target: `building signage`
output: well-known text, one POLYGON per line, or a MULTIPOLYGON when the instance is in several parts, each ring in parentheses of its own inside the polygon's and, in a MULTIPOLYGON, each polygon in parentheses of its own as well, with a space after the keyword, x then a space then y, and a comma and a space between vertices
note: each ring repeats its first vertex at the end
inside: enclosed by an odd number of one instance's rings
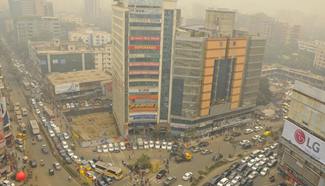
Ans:
POLYGON ((66 93, 79 92, 80 90, 80 88, 79 83, 74 83, 75 82, 71 83, 66 83, 58 85, 55 85, 55 94, 61 94, 66 93))
POLYGON ((303 129, 287 120, 285 120, 284 128, 283 130, 282 137, 283 137, 299 148, 306 153, 322 163, 325 164, 325 142, 317 137, 316 137, 303 129))
POLYGON ((160 37, 153 37, 139 36, 133 36, 129 37, 129 40, 132 41, 160 41, 160 37))
POLYGON ((159 71, 154 71, 150 70, 152 71, 131 71, 130 70, 129 75, 139 75, 143 74, 150 75, 158 75, 159 73, 159 71))
POLYGON ((128 64, 130 65, 128 66, 159 66, 160 65, 159 62, 133 62, 128 64))
POLYGON ((147 119, 154 120, 157 118, 157 115, 149 114, 151 115, 140 114, 138 115, 133 115, 129 117, 132 118, 134 120, 141 120, 146 119, 149 120, 147 119))
POLYGON ((129 93, 157 93, 158 91, 158 89, 151 89, 147 88, 144 88, 140 89, 129 89, 129 93))
POLYGON ((150 99, 157 100, 158 99, 158 95, 143 94, 141 95, 131 95, 129 96, 129 100, 133 101, 139 99, 150 99))
POLYGON ((142 45, 144 46, 138 45, 132 45, 128 46, 128 49, 131 50, 160 50, 160 46, 158 45, 154 46, 156 45, 142 45))

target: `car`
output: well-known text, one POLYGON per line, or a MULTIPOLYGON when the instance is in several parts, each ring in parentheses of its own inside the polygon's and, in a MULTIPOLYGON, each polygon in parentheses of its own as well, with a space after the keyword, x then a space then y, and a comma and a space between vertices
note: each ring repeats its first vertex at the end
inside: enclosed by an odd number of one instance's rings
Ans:
POLYGON ((102 145, 102 151, 105 153, 109 152, 109 150, 107 145, 102 145))
POLYGON ((172 184, 176 182, 177 178, 173 176, 168 176, 164 182, 163 185, 166 186, 172 185, 172 184))
POLYGON ((167 149, 168 151, 172 150, 172 142, 168 142, 167 145, 167 149))
POLYGON ((220 153, 217 153, 213 155, 212 158, 213 161, 218 161, 222 159, 223 157, 224 156, 220 153))
POLYGON ((155 148, 158 149, 160 148, 160 141, 156 141, 155 144, 155 148))
POLYGON ((262 137, 259 135, 254 135, 252 138, 252 140, 256 141, 257 140, 262 137))
POLYGON ((53 169, 51 167, 48 171, 49 175, 52 176, 55 174, 53 169))
POLYGON ((109 142, 108 147, 109 152, 114 152, 114 146, 111 142, 110 144, 109 142))
POLYGON ((274 167, 276 165, 277 161, 275 158, 274 160, 272 160, 269 162, 267 164, 268 167, 274 167))
POLYGON ((163 141, 161 147, 163 149, 167 149, 167 142, 163 141))
POLYGON ((263 127, 261 126, 255 126, 254 129, 255 131, 259 131, 263 129, 263 127))
POLYGON ((203 155, 207 155, 212 153, 213 152, 207 149, 205 149, 201 151, 202 156, 203 155))
POLYGON ((244 130, 244 134, 249 134, 253 132, 255 132, 253 131, 255 130, 248 128, 244 130))
POLYGON ((268 167, 264 167, 260 172, 260 175, 264 176, 268 173, 269 169, 268 167))
POLYGON ((249 174, 248 178, 253 179, 258 175, 258 172, 257 171, 253 171, 253 172, 249 174))
POLYGON ((198 147, 203 148, 204 147, 208 147, 209 146, 209 142, 205 141, 203 141, 199 143, 198 146, 198 147))
POLYGON ((255 159, 251 159, 247 164, 248 167, 252 167, 256 162, 256 160, 255 159))
POLYGON ((96 184, 94 185, 99 186, 107 186, 106 182, 102 179, 100 177, 96 179, 96 184))
POLYGON ((217 184, 217 186, 225 186, 229 181, 229 179, 227 178, 222 178, 217 184))
POLYGON ((251 157, 247 156, 242 159, 241 160, 242 163, 245 163, 251 159, 249 158, 251 157))
POLYGON ((70 137, 68 133, 64 132, 63 135, 64 139, 68 140, 70 137))
POLYGON ((53 130, 49 130, 50 137, 53 137, 51 138, 55 137, 55 134, 53 130))
POLYGON ((108 176, 102 176, 103 180, 109 185, 113 183, 113 178, 112 178, 108 176))
POLYGON ((217 184, 223 177, 222 175, 218 175, 216 176, 215 176, 212 178, 210 182, 207 182, 211 185, 209 186, 213 186, 217 184))
POLYGON ((69 148, 69 147, 66 141, 62 141, 61 144, 62 142, 62 147, 65 149, 69 148))
POLYGON ((231 172, 231 173, 228 177, 229 181, 230 180, 234 179, 237 175, 237 173, 238 172, 235 171, 231 172))
POLYGON ((242 148, 245 149, 251 148, 252 145, 250 143, 246 143, 242 145, 242 148))
POLYGON ((155 146, 154 142, 150 140, 149 142, 149 146, 150 148, 154 148, 155 146))
POLYGON ((148 141, 144 141, 144 149, 149 149, 149 145, 148 141))
POLYGON ((36 168, 37 166, 37 164, 36 160, 31 160, 30 159, 29 164, 32 168, 36 168))
POLYGON ((198 147, 192 147, 191 150, 191 152, 196 153, 200 152, 202 150, 198 147))
POLYGON ((114 143, 114 152, 119 152, 120 151, 119 144, 118 143, 114 143))
POLYGON ((126 147, 124 142, 120 142, 120 148, 122 151, 126 150, 126 147))
POLYGON ((58 162, 54 162, 56 163, 53 163, 53 166, 55 170, 61 170, 61 167, 59 163, 58 162))
POLYGON ((165 175, 166 177, 167 171, 163 169, 164 170, 161 170, 157 173, 156 178, 156 179, 160 179, 164 177, 165 175))
POLYGON ((72 159, 70 157, 66 156, 64 159, 67 164, 72 164, 72 159))
POLYGON ((101 146, 97 146, 96 148, 96 152, 101 153, 103 152, 103 150, 101 146))
POLYGON ((250 143, 250 141, 248 140, 242 140, 242 142, 241 140, 239 144, 242 145, 250 143))
POLYGON ((42 112, 38 109, 35 110, 37 114, 40 114, 42 112))
POLYGON ((183 180, 186 181, 190 180, 192 178, 193 174, 192 172, 186 172, 182 177, 183 180))
POLYGON ((230 136, 226 135, 224 138, 224 141, 230 141, 234 138, 231 136, 230 136))
POLYGON ((49 152, 46 146, 41 148, 41 152, 44 154, 48 154, 49 152))
POLYGON ((133 143, 132 148, 133 150, 137 150, 138 148, 136 143, 133 143))
POLYGON ((39 104, 39 106, 43 107, 44 106, 43 102, 40 101, 38 104, 39 104))
POLYGON ((236 176, 236 177, 231 180, 231 184, 235 185, 236 184, 243 178, 239 175, 236 176))

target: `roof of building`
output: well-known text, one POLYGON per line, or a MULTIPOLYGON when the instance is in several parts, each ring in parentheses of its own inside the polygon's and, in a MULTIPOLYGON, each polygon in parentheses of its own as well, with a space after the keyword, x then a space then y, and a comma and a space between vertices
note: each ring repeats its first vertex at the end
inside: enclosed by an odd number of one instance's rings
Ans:
POLYGON ((47 76, 48 80, 54 85, 59 85, 69 83, 84 83, 100 81, 110 81, 112 76, 102 71, 94 70, 87 70, 85 71, 68 72, 64 73, 52 73, 47 76))

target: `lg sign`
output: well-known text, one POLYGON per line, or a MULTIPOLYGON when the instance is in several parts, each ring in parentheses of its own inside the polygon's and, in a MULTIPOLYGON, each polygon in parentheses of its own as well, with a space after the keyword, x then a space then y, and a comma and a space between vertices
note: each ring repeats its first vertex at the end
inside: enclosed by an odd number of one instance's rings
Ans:
POLYGON ((313 151, 317 153, 319 153, 320 149, 320 144, 318 142, 314 141, 313 142, 309 136, 307 136, 307 140, 304 133, 301 129, 296 129, 295 133, 294 134, 295 141, 299 144, 303 145, 305 142, 306 140, 306 147, 313 151))

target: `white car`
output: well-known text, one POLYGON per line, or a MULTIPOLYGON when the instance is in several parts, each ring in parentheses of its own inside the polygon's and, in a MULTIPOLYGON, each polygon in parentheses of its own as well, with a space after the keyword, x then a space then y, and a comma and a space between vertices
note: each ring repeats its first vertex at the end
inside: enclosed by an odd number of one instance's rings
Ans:
POLYGON ((114 143, 114 151, 120 151, 119 144, 118 143, 114 143))
POLYGON ((50 137, 54 137, 55 135, 54 131, 53 130, 49 130, 50 137))
POLYGON ((231 184, 234 185, 238 183, 241 179, 242 177, 238 175, 239 176, 236 176, 232 181, 231 179, 231 184))
POLYGON ((36 113, 39 114, 42 112, 38 109, 36 109, 36 113))
POLYGON ((149 141, 149 146, 150 148, 154 148, 155 146, 154 142, 153 141, 149 141))
POLYGON ((268 173, 269 169, 268 167, 265 167, 261 170, 260 175, 264 176, 268 173))
POLYGON ((240 145, 242 145, 250 143, 250 141, 248 140, 242 140, 241 142, 240 140, 240 145))
POLYGON ((122 151, 126 150, 126 147, 124 142, 120 142, 120 148, 122 151))
POLYGON ((258 158, 262 158, 260 159, 265 158, 265 155, 264 154, 260 154, 259 153, 258 158))
POLYGON ((167 146, 167 150, 169 150, 169 152, 172 148, 172 142, 168 142, 167 146))
POLYGON ((257 171, 253 171, 253 172, 249 174, 248 178, 253 179, 257 176, 258 172, 257 171))
POLYGON ((240 161, 243 163, 245 163, 250 160, 250 157, 247 156, 240 161))
POLYGON ((97 146, 97 149, 96 149, 98 153, 102 153, 103 151, 101 147, 102 146, 97 146))
POLYGON ((249 128, 245 129, 244 132, 245 134, 249 134, 255 131, 249 128))
POLYGON ((39 106, 43 107, 44 105, 41 101, 37 104, 39 104, 39 106))
POLYGON ((218 182, 217 186, 225 186, 229 181, 229 179, 227 178, 223 178, 218 182))
POLYGON ((261 138, 261 136, 259 135, 254 135, 252 138, 252 140, 257 140, 261 138))
POLYGON ((144 149, 149 149, 149 145, 148 141, 144 141, 144 149))
POLYGON ((155 148, 158 149, 160 148, 160 141, 156 141, 155 144, 155 148))
POLYGON ((109 142, 108 147, 109 152, 114 152, 114 146, 111 142, 110 144, 109 142))
POLYGON ((254 129, 255 131, 259 131, 263 129, 263 127, 261 126, 255 126, 254 129))
POLYGON ((69 147, 66 141, 62 141, 62 146, 64 149, 68 149, 69 147))
POLYGON ((69 134, 65 132, 64 134, 63 132, 64 139, 68 140, 70 138, 69 134))
POLYGON ((161 148, 163 149, 167 149, 167 142, 163 141, 165 142, 162 142, 161 148))
POLYGON ((247 163, 248 167, 252 167, 256 162, 256 160, 254 159, 252 159, 247 163))
POLYGON ((191 172, 187 172, 183 175, 182 179, 185 181, 186 181, 190 180, 193 175, 193 173, 191 172))
POLYGON ((108 146, 106 145, 102 145, 103 152, 105 153, 109 152, 108 146))

